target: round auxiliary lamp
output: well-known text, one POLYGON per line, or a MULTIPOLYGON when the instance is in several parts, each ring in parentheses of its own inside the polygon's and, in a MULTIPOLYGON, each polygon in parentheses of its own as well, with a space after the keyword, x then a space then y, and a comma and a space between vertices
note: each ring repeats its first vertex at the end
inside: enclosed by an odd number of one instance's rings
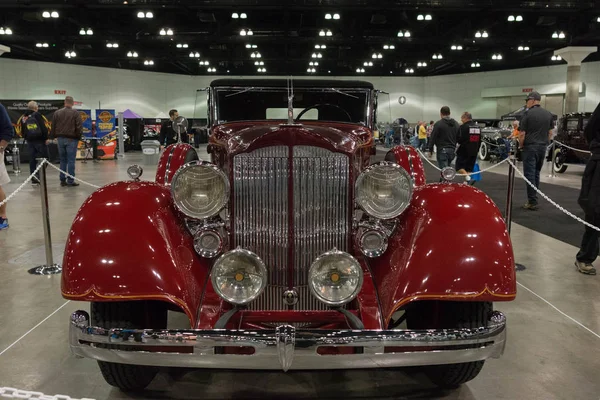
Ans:
POLYGON ((173 122, 172 126, 178 136, 178 143, 182 142, 181 138, 184 133, 185 135, 188 129, 188 121, 185 117, 181 116, 178 116, 173 122))

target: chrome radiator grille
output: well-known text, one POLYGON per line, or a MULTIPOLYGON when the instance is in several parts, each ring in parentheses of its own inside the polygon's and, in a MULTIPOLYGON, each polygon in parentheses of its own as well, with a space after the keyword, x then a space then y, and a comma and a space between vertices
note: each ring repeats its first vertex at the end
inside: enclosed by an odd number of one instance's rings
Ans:
POLYGON ((327 308, 312 296, 307 286, 308 269, 318 255, 334 248, 348 252, 349 228, 349 160, 346 155, 311 146, 297 146, 292 148, 292 166, 290 172, 289 161, 289 148, 284 146, 273 146, 235 156, 233 164, 234 216, 234 235, 235 245, 253 251, 263 259, 269 271, 269 282, 264 294, 248 306, 251 310, 288 310, 283 300, 283 292, 291 286, 298 291, 300 301, 292 308, 298 310, 319 310, 327 308), (288 276, 290 262, 294 265, 293 276, 288 276), (289 247, 294 245, 292 260, 288 255, 289 247), (291 172, 293 187, 289 190, 289 176, 291 172), (290 232, 294 242, 289 243, 290 232), (290 225, 290 214, 293 218, 290 225))

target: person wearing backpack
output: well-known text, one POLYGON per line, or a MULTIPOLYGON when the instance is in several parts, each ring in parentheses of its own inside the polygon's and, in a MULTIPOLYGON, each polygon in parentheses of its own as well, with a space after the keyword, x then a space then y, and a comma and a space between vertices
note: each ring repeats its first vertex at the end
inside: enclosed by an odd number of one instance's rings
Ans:
MULTIPOLYGON (((20 122, 22 137, 27 141, 29 152, 29 156, 30 174, 33 174, 37 166, 37 162, 36 158, 48 158, 48 154, 46 142, 48 139, 48 131, 43 117, 38 111, 38 104, 34 101, 30 101, 28 104, 28 109, 22 117, 20 122)), ((39 184, 39 172, 32 180, 32 184, 39 184)))

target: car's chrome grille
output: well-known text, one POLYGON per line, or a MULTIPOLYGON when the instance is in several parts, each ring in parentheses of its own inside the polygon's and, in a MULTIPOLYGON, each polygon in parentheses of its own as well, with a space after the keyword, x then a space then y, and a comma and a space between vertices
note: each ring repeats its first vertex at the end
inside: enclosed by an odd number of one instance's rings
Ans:
POLYGON ((284 146, 273 146, 235 156, 233 165, 234 215, 234 235, 235 245, 255 252, 263 259, 269 270, 269 285, 262 296, 248 306, 251 310, 284 310, 288 308, 283 301, 283 292, 291 286, 288 271, 289 262, 294 264, 292 285, 298 292, 299 302, 292 308, 298 310, 321 310, 327 308, 310 294, 307 278, 310 265, 318 255, 334 248, 344 251, 348 251, 349 231, 349 160, 346 155, 311 146, 297 146, 292 148, 292 170, 289 169, 289 148, 284 146), (288 258, 290 228, 292 232, 294 250, 293 259, 288 258), (292 176, 293 188, 289 190, 290 172, 292 176), (289 222, 290 212, 293 217, 291 226, 289 222), (291 193, 293 199, 288 198, 291 193))

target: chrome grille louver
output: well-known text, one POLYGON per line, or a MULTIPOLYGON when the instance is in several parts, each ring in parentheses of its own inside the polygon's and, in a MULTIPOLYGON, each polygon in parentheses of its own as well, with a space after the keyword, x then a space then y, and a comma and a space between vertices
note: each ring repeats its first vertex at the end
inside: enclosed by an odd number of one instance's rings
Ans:
POLYGON ((253 251, 261 257, 269 269, 269 281, 265 292, 247 308, 255 310, 288 310, 283 300, 283 292, 290 287, 297 288, 299 300, 293 310, 322 310, 327 308, 310 294, 307 284, 308 271, 315 258, 326 251, 336 248, 343 251, 348 251, 350 229, 349 222, 349 157, 343 154, 331 152, 322 148, 307 146, 292 147, 292 170, 289 161, 290 149, 285 146, 273 146, 234 156, 233 169, 234 211, 234 245, 253 251), (292 260, 288 255, 290 243, 294 246, 292 260), (287 274, 291 262, 294 266, 292 278, 287 274), (292 176, 293 188, 289 190, 290 172, 292 176), (290 225, 290 212, 293 217, 290 225), (290 233, 293 241, 289 242, 290 233))

